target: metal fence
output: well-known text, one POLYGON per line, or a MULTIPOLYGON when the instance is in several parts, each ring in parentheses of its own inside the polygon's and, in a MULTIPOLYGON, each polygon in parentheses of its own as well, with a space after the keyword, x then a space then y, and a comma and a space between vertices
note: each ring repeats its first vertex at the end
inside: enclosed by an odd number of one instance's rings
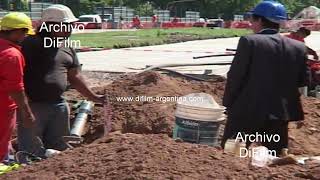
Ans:
MULTIPOLYGON (((153 17, 149 16, 141 16, 140 12, 130 8, 123 6, 119 6, 121 7, 97 7, 95 8, 93 13, 101 15, 111 14, 112 20, 110 21, 115 22, 120 22, 121 17, 123 22, 131 22, 133 18, 135 15, 139 15, 141 21, 144 22, 151 22, 153 17)), ((30 16, 33 20, 37 20, 41 18, 41 14, 43 10, 44 9, 48 7, 54 3, 54 1, 50 1, 51 3, 47 2, 44 0, 41 2, 29 2, 27 7, 28 11, 21 11, 30 16)), ((181 22, 194 22, 198 21, 200 17, 200 13, 199 12, 191 11, 186 11, 184 17, 181 16, 177 17, 180 23, 181 22)), ((158 16, 158 21, 161 22, 169 22, 173 21, 174 17, 170 16, 172 12, 168 10, 153 10, 153 14, 158 16)), ((0 12, 0 18, 7 14, 11 10, 3 10, 1 11, 0 12)))
MULTIPOLYGON (((133 9, 126 7, 98 7, 95 9, 95 13, 101 15, 112 14, 114 23, 115 22, 119 22, 121 17, 123 21, 128 22, 132 21, 133 17, 137 15, 139 16, 141 21, 146 22, 151 22, 153 17, 149 16, 140 16, 139 12, 138 12, 133 9)), ((152 14, 157 15, 159 23, 160 22, 170 22, 175 18, 171 16, 170 15, 171 11, 167 10, 154 10, 152 14)), ((194 22, 198 21, 200 17, 200 13, 199 12, 191 11, 186 11, 186 16, 184 17, 178 17, 180 23, 181 22, 194 22)))

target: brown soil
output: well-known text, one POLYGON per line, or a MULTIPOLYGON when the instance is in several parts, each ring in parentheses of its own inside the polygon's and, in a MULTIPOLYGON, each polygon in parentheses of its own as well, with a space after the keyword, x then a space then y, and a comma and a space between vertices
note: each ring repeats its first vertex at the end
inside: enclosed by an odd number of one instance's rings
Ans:
MULTIPOLYGON (((6 179, 113 179, 320 179, 320 165, 309 163, 304 166, 290 165, 257 169, 248 166, 250 160, 240 159, 224 153, 215 148, 184 143, 174 142, 171 138, 174 120, 175 102, 118 102, 115 97, 158 96, 181 96, 196 92, 203 92, 213 95, 220 104, 223 93, 225 82, 223 78, 215 77, 209 82, 190 81, 184 78, 164 75, 153 72, 149 72, 135 76, 131 75, 120 77, 108 86, 102 82, 94 90, 101 94, 108 94, 113 109, 112 126, 112 131, 117 131, 122 133, 114 133, 108 137, 103 137, 104 127, 103 107, 96 106, 93 117, 88 124, 88 129, 84 137, 86 145, 66 152, 53 158, 22 169, 7 176, 2 176, 6 179)), ((290 153, 308 155, 320 155, 319 145, 320 131, 320 101, 314 98, 303 98, 306 119, 305 125, 299 130, 293 122, 290 126, 290 153)), ((74 100, 82 98, 79 94, 72 90, 67 93, 67 97, 74 100)))
POLYGON ((183 143, 179 143, 174 141, 166 135, 148 135, 128 134, 114 133, 108 137, 100 139, 93 143, 85 147, 69 150, 62 154, 47 160, 22 169, 2 177, 4 179, 62 179, 66 180, 75 179, 188 179, 271 179, 315 179, 320 178, 319 173, 320 167, 313 163, 309 163, 303 167, 295 165, 289 165, 278 167, 259 168, 249 167, 249 159, 240 159, 216 149, 208 146, 183 143))
POLYGON ((320 154, 320 118, 320 100, 315 98, 307 97, 309 98, 303 98, 303 103, 305 115, 305 119, 304 124, 305 125, 298 129, 296 125, 292 123, 290 126, 289 133, 289 140, 290 152, 294 154, 301 155, 299 154, 310 155, 315 155, 319 156, 320 154))
MULTIPOLYGON (((154 72, 148 72, 137 76, 130 75, 123 77, 107 86, 94 88, 99 94, 108 94, 111 103, 113 108, 112 127, 113 131, 120 131, 124 133, 153 134, 165 133, 171 136, 173 128, 175 106, 175 102, 152 102, 148 101, 142 102, 121 102, 116 100, 116 97, 135 97, 139 96, 154 97, 168 97, 181 96, 197 92, 204 92, 213 95, 220 104, 224 89, 224 79, 216 76, 212 78, 212 82, 208 82, 190 81, 183 78, 178 78, 161 74, 154 72)), ((90 128, 88 132, 85 136, 86 142, 89 143, 94 140, 103 135, 103 127, 104 123, 102 115, 103 110, 101 107, 97 107, 93 118, 90 124, 90 128)), ((77 96, 74 92, 72 96, 77 96)))
MULTIPOLYGON (((213 95, 216 100, 220 103, 223 95, 225 82, 224 78, 215 77, 209 82, 190 81, 180 77, 174 77, 160 74, 153 72, 149 72, 138 76, 125 76, 105 87, 94 88, 96 91, 102 94, 105 92, 110 95, 111 102, 113 107, 113 131, 121 131, 124 133, 153 134, 164 133, 171 136, 173 127, 174 120, 175 102, 169 102, 163 103, 161 102, 117 102, 114 97, 145 96, 180 96, 195 92, 204 92, 213 95)), ((301 128, 297 128, 296 123, 290 123, 290 152, 299 155, 320 155, 319 145, 320 139, 320 100, 308 97, 309 98, 302 97, 305 113, 305 125, 301 128)), ((89 143, 103 135, 103 108, 97 107, 93 118, 90 124, 90 129, 85 136, 86 142, 89 143)))

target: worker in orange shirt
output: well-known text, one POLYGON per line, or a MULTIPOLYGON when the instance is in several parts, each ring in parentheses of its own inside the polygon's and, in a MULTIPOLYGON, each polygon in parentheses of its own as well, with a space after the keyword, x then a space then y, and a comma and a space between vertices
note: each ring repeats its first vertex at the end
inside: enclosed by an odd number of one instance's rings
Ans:
MULTIPOLYGON (((300 27, 299 29, 291 32, 290 34, 286 35, 288 37, 295 40, 305 43, 305 40, 303 40, 311 34, 311 31, 308 29, 304 27, 300 27)), ((316 52, 312 49, 308 47, 307 46, 308 54, 313 56, 315 60, 319 60, 319 58, 316 52)))
POLYGON ((34 118, 29 106, 27 98, 24 91, 23 76, 24 66, 25 64, 23 56, 18 45, 21 43, 27 34, 33 34, 32 23, 30 18, 26 15, 22 13, 10 13, 3 17, 0 23, 0 164, 8 154, 11 135, 16 123, 16 112, 17 108, 21 109, 21 115, 25 117, 22 123, 23 127, 29 128, 33 126, 34 118))

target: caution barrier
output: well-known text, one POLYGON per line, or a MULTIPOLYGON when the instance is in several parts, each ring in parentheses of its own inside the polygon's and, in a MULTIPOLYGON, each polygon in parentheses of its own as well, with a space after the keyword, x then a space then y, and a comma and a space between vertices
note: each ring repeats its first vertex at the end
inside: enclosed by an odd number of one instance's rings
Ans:
POLYGON ((232 23, 231 21, 230 28, 241 29, 249 29, 251 25, 252 24, 248 21, 233 21, 232 23))

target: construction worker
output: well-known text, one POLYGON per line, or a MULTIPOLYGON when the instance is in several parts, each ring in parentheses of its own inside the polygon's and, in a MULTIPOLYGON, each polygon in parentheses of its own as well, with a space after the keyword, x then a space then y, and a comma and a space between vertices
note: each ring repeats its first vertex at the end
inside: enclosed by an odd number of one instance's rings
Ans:
POLYGON ((259 143, 271 150, 276 151, 279 157, 282 149, 288 147, 288 123, 291 121, 300 121, 304 119, 304 115, 300 99, 299 87, 305 87, 307 79, 306 65, 307 55, 306 46, 302 43, 282 36, 279 33, 280 24, 287 19, 286 8, 281 4, 274 1, 264 1, 260 3, 250 12, 252 28, 255 34, 246 36, 240 38, 236 53, 229 71, 227 75, 227 81, 223 100, 223 104, 227 109, 228 120, 227 121, 222 142, 222 148, 228 139, 242 140, 244 136, 249 135, 250 139, 246 141, 247 149, 251 143, 259 143))
MULTIPOLYGON (((304 43, 305 43, 305 40, 303 40, 311 34, 311 31, 305 27, 300 27, 299 29, 291 32, 290 34, 286 35, 288 37, 292 39, 296 39, 294 40, 300 41, 304 43)), ((312 49, 308 47, 307 46, 308 50, 308 54, 313 56, 313 57, 315 60, 319 60, 319 56, 318 58, 317 52, 312 49)))
POLYGON ((44 158, 45 149, 52 149, 61 151, 66 149, 70 146, 64 142, 63 137, 69 135, 70 131, 69 122, 69 107, 62 95, 67 89, 67 79, 73 87, 90 100, 96 102, 103 103, 105 98, 96 94, 89 88, 81 74, 80 64, 74 49, 63 44, 58 47, 45 47, 44 38, 50 38, 54 39, 63 37, 67 40, 70 36, 72 32, 71 28, 59 28, 65 26, 72 26, 78 20, 67 6, 61 5, 53 5, 42 11, 42 27, 47 26, 56 27, 51 31, 47 28, 43 28, 39 27, 36 35, 27 37, 22 44, 22 50, 26 60, 26 68, 24 80, 27 94, 30 100, 30 105, 35 117, 35 136, 26 128, 18 126, 18 136, 19 150, 28 152, 40 157, 44 158), (34 141, 40 138, 44 147, 38 147, 42 144, 34 141))
POLYGON ((119 25, 118 29, 123 29, 124 25, 124 19, 121 15, 119 19, 119 24, 117 25, 119 25))
MULTIPOLYGON (((316 51, 307 46, 307 54, 313 56, 314 59, 312 60, 308 60, 307 64, 310 73, 309 76, 308 89, 310 90, 315 89, 316 86, 320 84, 320 77, 318 71, 319 73, 320 66, 320 62, 318 61, 313 61, 315 60, 319 60, 319 58, 316 51)), ((305 43, 305 38, 309 36, 311 33, 311 31, 305 27, 300 27, 300 28, 291 32, 290 34, 286 35, 288 37, 295 40, 305 43)))
POLYGON ((137 14, 132 20, 132 28, 141 29, 142 27, 140 18, 137 14))
POLYGON ((158 17, 155 13, 152 17, 152 20, 153 28, 157 28, 158 26, 158 17))
POLYGON ((172 21, 173 24, 177 24, 179 21, 178 17, 176 16, 175 15, 172 21))
POLYGON ((7 156, 10 139, 16 123, 16 110, 18 106, 21 110, 23 118, 22 126, 25 128, 31 128, 34 121, 34 117, 29 106, 24 90, 23 77, 23 71, 25 63, 24 58, 20 50, 19 44, 21 43, 27 34, 34 34, 31 19, 26 15, 22 13, 9 13, 3 17, 0 23, 0 164, 4 159, 7 156))

